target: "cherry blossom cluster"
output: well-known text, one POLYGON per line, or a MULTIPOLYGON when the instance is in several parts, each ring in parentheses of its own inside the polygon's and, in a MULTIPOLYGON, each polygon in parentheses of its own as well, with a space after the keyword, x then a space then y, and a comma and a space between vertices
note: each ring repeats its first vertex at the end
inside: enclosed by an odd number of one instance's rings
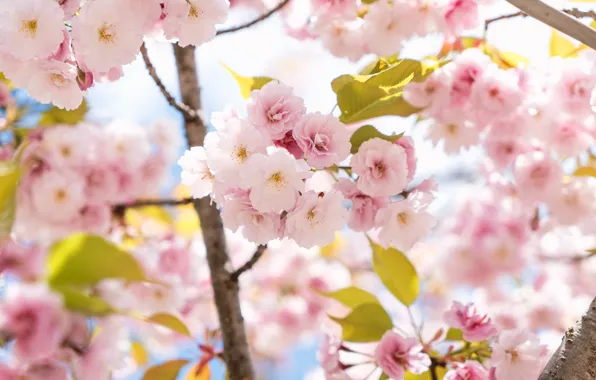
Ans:
POLYGON ((312 16, 305 25, 296 29, 289 27, 290 34, 300 38, 319 38, 327 49, 334 55, 356 61, 366 54, 374 54, 380 56, 387 56, 395 54, 401 50, 403 42, 417 36, 422 37, 435 33, 441 33, 449 37, 459 35, 462 31, 476 28, 484 23, 479 11, 483 5, 490 4, 492 0, 462 0, 400 1, 380 0, 375 1, 345 0, 311 0, 312 16))
POLYGON ((378 228, 381 243, 406 250, 430 231, 436 220, 425 210, 433 198, 434 185, 432 181, 425 181, 402 200, 393 202, 390 197, 402 193, 414 176, 416 164, 414 147, 410 138, 401 136, 395 143, 379 138, 372 138, 363 143, 349 161, 353 174, 359 176, 355 182, 351 177, 338 179, 336 184, 321 184, 314 172, 340 165, 350 157, 350 134, 345 126, 333 116, 316 113, 307 113, 302 99, 294 95, 291 88, 278 82, 269 82, 262 89, 253 91, 247 108, 248 118, 243 120, 233 110, 214 116, 213 123, 217 130, 206 135, 204 147, 193 147, 178 161, 182 169, 182 183, 189 186, 193 196, 199 198, 209 195, 223 208, 222 215, 225 225, 234 231, 240 228, 249 241, 262 244, 275 239, 288 237, 303 247, 323 246, 333 241, 336 232, 348 225, 357 232, 378 228), (349 214, 343 204, 347 199, 353 203, 349 214))
POLYGON ((52 241, 76 231, 83 231, 101 234, 106 232, 110 226, 113 206, 133 201, 144 196, 153 195, 159 191, 160 184, 177 154, 181 141, 172 124, 167 121, 160 121, 150 130, 128 122, 116 121, 102 127, 84 123, 75 126, 59 125, 33 130, 28 137, 28 145, 23 149, 22 160, 24 171, 19 187, 17 214, 17 219, 13 230, 16 235, 26 240, 52 241))
POLYGON ((117 80, 122 74, 122 66, 132 62, 138 53, 145 35, 161 32, 169 39, 177 39, 181 46, 202 44, 215 36, 216 30, 215 26, 226 21, 229 4, 228 0, 108 0, 83 1, 79 0, 35 0, 21 1, 1 0, 0 15, 4 21, 0 30, 0 69, 17 87, 27 89, 32 97, 43 103, 52 103, 60 108, 73 109, 79 106, 87 89, 97 82, 117 80))

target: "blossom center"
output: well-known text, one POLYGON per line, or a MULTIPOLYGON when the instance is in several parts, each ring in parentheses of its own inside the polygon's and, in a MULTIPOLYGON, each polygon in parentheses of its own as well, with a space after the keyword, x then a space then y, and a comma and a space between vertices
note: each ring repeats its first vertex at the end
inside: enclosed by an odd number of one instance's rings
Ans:
POLYGON ((60 151, 62 155, 62 156, 66 158, 71 156, 72 152, 71 148, 67 146, 63 146, 60 151))
POLYGON ((286 183, 285 177, 284 177, 282 172, 281 171, 277 171, 272 174, 271 175, 268 179, 268 183, 273 187, 277 189, 281 189, 285 187, 286 183))
POLYGON ((50 75, 50 81, 56 86, 61 87, 65 85, 67 81, 65 77, 61 74, 57 73, 54 73, 50 75))
POLYGON ((399 223, 403 225, 406 225, 408 222, 408 216, 406 212, 401 212, 397 214, 397 218, 399 223))
POLYGON ((314 138, 314 146, 317 151, 326 151, 328 150, 327 145, 327 140, 326 136, 323 136, 319 134, 316 134, 314 138))
POLYGON ((316 224, 316 223, 315 219, 317 215, 317 211, 315 207, 313 207, 307 212, 306 217, 308 221, 312 224, 316 224))
POLYGON ((23 20, 21 23, 21 31, 29 35, 30 38, 35 38, 37 32, 38 26, 38 22, 35 18, 31 20, 23 20))
POLYGON ((489 91, 489 96, 493 98, 497 97, 500 93, 499 89, 497 88, 491 88, 489 91))
POLYGON ((205 169, 202 174, 202 179, 205 180, 213 180, 214 176, 213 175, 210 171, 209 169, 205 169))
POLYGON ((196 6, 191 4, 190 7, 188 15, 189 18, 194 19, 199 19, 203 15, 203 11, 199 8, 196 6))
POLYGON ((447 133, 452 136, 456 134, 458 128, 457 125, 453 124, 448 124, 446 127, 447 133))
POLYGON ((112 24, 104 23, 98 30, 98 41, 106 44, 113 43, 114 43, 116 39, 116 35, 113 29, 114 26, 112 24))
POLYGON ((67 194, 65 190, 61 189, 60 189, 56 191, 55 195, 55 199, 60 202, 63 201, 67 198, 67 194))
POLYGON ((246 147, 243 145, 234 148, 234 156, 239 163, 243 163, 248 157, 248 153, 246 147))
POLYGON ((379 161, 380 162, 376 162, 373 167, 373 177, 376 177, 374 178, 379 179, 383 177, 386 169, 384 163, 379 161))
POLYGON ((509 355, 511 362, 514 363, 518 360, 519 356, 519 353, 515 350, 506 350, 505 352, 509 355))

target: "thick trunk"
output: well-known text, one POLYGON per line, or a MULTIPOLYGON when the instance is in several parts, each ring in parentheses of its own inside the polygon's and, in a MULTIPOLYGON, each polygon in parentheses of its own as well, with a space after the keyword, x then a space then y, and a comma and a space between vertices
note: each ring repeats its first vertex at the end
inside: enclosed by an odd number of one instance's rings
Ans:
MULTIPOLYGON (((226 268, 230 267, 226 245, 222 220, 219 212, 211 201, 209 197, 193 201, 194 206, 199 216, 202 232, 207 253, 207 259, 211 274, 212 285, 222 333, 224 346, 224 355, 230 380, 254 380, 254 372, 250 356, 248 343, 240 307, 238 282, 232 279, 231 274, 226 268)), ((174 51, 179 77, 179 82, 183 103, 195 110, 200 110, 200 93, 194 47, 188 47, 184 48, 174 45, 174 51)), ((189 146, 202 146, 206 132, 206 127, 200 117, 185 115, 185 130, 189 146)))
POLYGON ((538 380, 592 380, 596 379, 596 299, 594 299, 591 304, 589 309, 575 325, 567 330, 559 347, 546 366, 538 380))

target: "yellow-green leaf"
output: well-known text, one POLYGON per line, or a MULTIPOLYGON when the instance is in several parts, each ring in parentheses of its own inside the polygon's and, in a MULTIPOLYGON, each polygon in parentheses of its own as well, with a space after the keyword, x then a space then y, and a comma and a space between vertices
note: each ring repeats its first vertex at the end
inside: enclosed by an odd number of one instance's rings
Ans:
POLYGON ((134 360, 138 366, 142 366, 146 365, 149 361, 149 355, 147 351, 141 343, 135 341, 131 343, 131 355, 134 360))
POLYGON ((587 176, 596 177, 596 168, 589 166, 584 166, 586 167, 581 167, 576 170, 573 174, 573 176, 587 176))
POLYGON ((166 313, 157 313, 146 319, 145 320, 149 322, 161 325, 179 333, 183 335, 191 337, 191 334, 187 326, 180 319, 173 315, 166 313))
POLYGON ((0 162, 0 238, 4 237, 10 234, 14 221, 16 213, 16 197, 20 175, 20 170, 14 162, 10 161, 0 162))
POLYGON ((69 310, 77 312, 89 316, 103 316, 115 313, 117 311, 100 297, 88 294, 68 286, 52 286, 53 290, 62 295, 65 307, 69 310))
POLYGON ((143 281, 147 279, 140 265, 132 255, 110 242, 99 236, 78 233, 56 243, 51 247, 47 265, 47 277, 50 285, 92 286, 105 279, 120 279, 130 281, 143 281))
POLYGON ((88 107, 86 102, 84 99, 81 105, 77 109, 68 111, 54 106, 47 111, 43 113, 39 122, 39 125, 44 126, 49 126, 57 124, 65 124, 74 125, 79 123, 83 121, 85 116, 88 111, 88 107))
POLYGON ((336 300, 348 307, 355 308, 363 304, 375 303, 380 304, 377 297, 365 290, 352 286, 335 291, 331 292, 319 292, 325 296, 336 300))
POLYGON ((241 93, 244 99, 248 99, 250 96, 252 91, 261 89, 264 85, 276 79, 268 77, 248 77, 242 76, 233 71, 230 67, 222 63, 226 70, 231 73, 238 84, 240 88, 241 93))
POLYGON ((463 333, 461 329, 450 328, 447 332, 446 335, 445 340, 456 341, 464 340, 463 339, 463 333))
POLYGON ((184 379, 187 380, 210 380, 211 378, 211 371, 209 366, 205 364, 199 373, 197 373, 198 367, 200 365, 196 364, 198 365, 193 366, 187 375, 188 376, 184 379))
POLYGON ((345 318, 339 318, 330 316, 330 318, 342 326, 342 339, 349 342, 357 342, 361 343, 368 342, 375 342, 380 340, 384 333, 392 328, 392 320, 382 306, 377 303, 371 303, 367 304, 362 304, 355 308, 345 318))
POLYGON ((400 301, 406 306, 413 304, 417 298, 419 293, 419 279, 414 267, 408 258, 400 251, 392 247, 386 249, 370 240, 373 253, 373 268, 387 289, 400 301))
POLYGON ((143 380, 176 380, 177 376, 182 368, 189 363, 187 360, 172 360, 164 363, 160 365, 149 368, 143 377, 143 380))
POLYGON ((434 367, 434 372, 435 370, 436 377, 432 376, 430 371, 424 372, 423 374, 417 375, 407 372, 404 378, 404 380, 432 380, 436 379, 440 380, 443 379, 447 371, 447 369, 443 367, 434 367))
POLYGON ((394 142, 404 135, 402 133, 395 135, 388 136, 383 134, 377 130, 374 126, 370 125, 366 125, 361 127, 353 133, 350 140, 351 146, 351 153, 357 153, 361 145, 366 141, 373 138, 380 138, 392 142, 394 142))
POLYGON ((573 43, 557 31, 553 29, 550 42, 550 56, 552 57, 556 56, 563 57, 577 57, 577 51, 574 55, 574 52, 578 49, 573 43))

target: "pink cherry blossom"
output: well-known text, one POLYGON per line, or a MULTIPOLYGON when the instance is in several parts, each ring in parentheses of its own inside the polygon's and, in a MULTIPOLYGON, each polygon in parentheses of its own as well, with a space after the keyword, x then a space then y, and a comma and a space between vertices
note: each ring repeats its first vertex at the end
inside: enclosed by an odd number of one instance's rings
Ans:
POLYGON ((46 362, 37 363, 27 368, 27 369, 24 375, 26 379, 31 380, 69 380, 69 372, 67 366, 59 363, 59 362, 48 361, 46 362))
POLYGON ((56 0, 61 7, 64 13, 64 18, 66 19, 70 19, 77 12, 80 7, 81 3, 82 0, 56 0))
POLYGON ((584 220, 592 218, 596 210, 596 179, 592 177, 574 177, 567 183, 562 184, 560 193, 553 196, 547 200, 550 212, 557 222, 566 225, 579 224, 584 220))
POLYGON ((256 90, 251 93, 251 100, 247 106, 248 120, 256 127, 269 136, 274 140, 283 139, 287 132, 292 129, 305 113, 305 107, 302 99, 294 95, 292 88, 284 84, 273 81, 263 86, 260 90, 256 90))
POLYGON ((312 28, 321 41, 325 48, 329 50, 334 55, 340 57, 345 57, 351 61, 356 62, 367 52, 366 42, 363 34, 362 19, 349 19, 330 17, 319 17, 315 22, 312 28))
POLYGON ((132 62, 137 54, 142 42, 142 21, 136 17, 135 10, 129 3, 118 0, 103 0, 101 1, 86 2, 79 15, 72 20, 72 28, 73 46, 76 52, 77 58, 82 60, 87 68, 92 72, 103 73, 107 72, 111 69, 132 62))
POLYGON ((332 242, 335 236, 335 232, 343 228, 348 218, 348 213, 342 204, 344 199, 341 193, 333 190, 323 194, 318 194, 314 192, 307 192, 300 197, 296 206, 293 211, 289 212, 286 219, 285 234, 294 240, 300 246, 306 248, 310 248, 314 246, 323 246, 332 242))
POLYGON ((448 30, 452 33, 456 33, 462 30, 472 29, 478 26, 481 20, 478 11, 479 6, 476 0, 450 0, 446 8, 444 17, 448 30))
POLYGON ((71 174, 62 173, 55 171, 49 171, 40 176, 35 182, 32 198, 33 204, 39 215, 52 221, 57 222, 69 222, 76 218, 80 210, 84 204, 84 199, 83 194, 84 184, 80 178, 71 174))
POLYGON ((539 339, 533 334, 526 330, 510 330, 501 332, 497 340, 492 347, 493 351, 491 359, 491 363, 495 368, 495 376, 496 380, 519 380, 536 379, 540 373, 542 368, 542 362, 546 353, 545 346, 541 345, 539 339))
POLYGON ((420 108, 430 108, 436 112, 440 112, 448 102, 451 90, 452 72, 442 69, 438 69, 431 74, 425 81, 421 82, 410 81, 404 88, 403 96, 406 101, 415 107, 420 108))
POLYGON ((551 157, 548 153, 540 151, 534 151, 518 156, 514 163, 513 172, 516 184, 521 197, 528 200, 537 201, 546 200, 555 194, 560 190, 562 181, 563 173, 559 163, 551 157))
POLYGON ((72 50, 70 33, 65 29, 63 31, 63 36, 64 36, 63 40, 56 51, 47 59, 54 60, 64 62, 68 60, 72 60, 74 59, 72 50))
POLYGON ((197 46, 212 39, 216 33, 216 25, 225 23, 228 13, 229 4, 228 0, 167 0, 165 3, 165 12, 166 16, 163 22, 163 27, 166 37, 171 39, 178 38, 180 46, 184 47, 189 45, 193 45, 197 46))
POLYGON ((407 156, 404 148, 380 138, 374 138, 366 141, 361 145, 358 151, 352 158, 350 163, 354 172, 359 175, 357 183, 360 190, 366 194, 373 196, 386 196, 399 194, 406 186, 408 182, 408 173, 407 156))
POLYGON ((63 23, 64 13, 56 1, 32 0, 30 1, 3 1, 3 8, 0 12, 3 22, 0 32, 0 51, 14 55, 17 59, 26 60, 36 58, 47 58, 55 52, 63 39, 63 23))
MULTIPOLYGON (((487 68, 491 67, 491 63, 490 58, 479 49, 467 49, 453 60, 453 65, 448 66, 449 73, 452 80, 450 91, 451 105, 464 106, 469 99, 473 86, 482 75, 487 68)), ((453 6, 459 6, 471 3, 474 1, 460 0, 453 0, 449 3, 453 6)))
POLYGON ((427 136, 438 145, 442 140, 444 151, 448 154, 457 154, 464 148, 468 148, 478 143, 479 141, 479 131, 471 122, 455 118, 452 120, 433 124, 428 132, 427 136))
POLYGON ((341 15, 352 16, 357 13, 357 4, 356 0, 310 0, 313 8, 313 13, 316 15, 341 15))
POLYGON ((20 380, 22 379, 21 375, 17 369, 13 368, 10 367, 4 364, 0 364, 0 380, 20 380))
POLYGON ((564 60, 560 62, 557 72, 551 80, 553 80, 551 91, 554 98, 564 110, 573 114, 585 116, 590 113, 590 105, 589 101, 596 84, 593 74, 593 64, 583 59, 578 59, 574 60, 564 60))
POLYGON ((496 335, 497 331, 490 318, 486 315, 479 314, 475 306, 471 303, 464 305, 460 302, 454 301, 450 310, 443 315, 443 318, 450 327, 456 328, 462 330, 464 339, 471 342, 477 342, 486 340, 495 335, 496 335))
POLYGON ((558 118, 554 120, 548 125, 544 126, 542 133, 544 139, 552 151, 562 157, 570 157, 577 156, 586 151, 595 141, 592 132, 587 128, 585 123, 573 118, 565 119, 558 118))
POLYGON ((387 0, 379 0, 368 11, 364 18, 363 34, 370 52, 380 56, 388 56, 397 53, 401 50, 401 44, 409 32, 408 27, 412 27, 414 24, 408 21, 407 15, 413 13, 413 4, 410 2, 394 2, 392 3, 387 0))
POLYGON ((411 337, 403 337, 402 335, 390 330, 384 334, 376 349, 375 356, 377 363, 390 378, 399 380, 404 378, 406 371, 416 374, 420 374, 426 371, 431 364, 431 360, 427 354, 422 352, 423 348, 421 343, 415 338, 411 337))
POLYGON ((470 95, 470 106, 474 109, 476 120, 483 124, 488 123, 496 118, 505 117, 514 112, 522 103, 524 95, 518 84, 518 77, 511 71, 500 70, 495 66, 490 66, 475 82, 470 95))
POLYGON ((189 187, 191 195, 195 198, 201 198, 210 194, 213 188, 213 183, 214 177, 210 169, 207 164, 207 160, 204 147, 192 147, 191 149, 186 151, 183 156, 179 159, 178 164, 182 169, 181 178, 183 184, 189 187))
POLYGON ((468 360, 463 363, 454 363, 452 368, 445 374, 443 380, 489 380, 489 372, 483 365, 476 361, 468 360))
POLYGON ((335 380, 339 380, 350 379, 344 371, 341 363, 339 359, 339 352, 341 348, 342 342, 333 335, 326 333, 320 346, 317 354, 317 358, 325 374, 326 379, 335 380))
POLYGON ((267 213, 262 213, 256 210, 252 205, 250 199, 250 193, 246 191, 229 198, 225 201, 222 214, 225 226, 235 232, 242 227, 242 234, 249 241, 260 244, 264 244, 271 240, 278 238, 281 231, 281 223, 279 215, 271 212, 267 213))
POLYGON ((0 328, 14 337, 15 341, 13 353, 19 358, 25 361, 31 361, 43 358, 54 353, 62 343, 68 328, 68 317, 62 307, 62 299, 42 284, 18 284, 8 289, 6 296, 0 305, 0 328))
POLYGON ((407 159, 408 173, 408 181, 411 181, 414 177, 416 170, 417 163, 415 150, 414 143, 412 138, 408 136, 403 136, 394 142, 398 145, 404 148, 406 155, 407 159))
POLYGON ((38 245, 22 245, 10 239, 5 239, 0 244, 0 273, 7 271, 11 272, 24 280, 30 280, 38 278, 43 272, 44 268, 44 262, 47 252, 38 245))
POLYGON ((318 113, 304 115, 296 125, 293 131, 293 136, 299 146, 304 152, 304 157, 310 166, 318 169, 322 169, 339 163, 348 157, 351 148, 350 139, 350 134, 345 126, 335 118, 331 116, 318 113))
POLYGON ((69 110, 76 109, 81 103, 83 99, 83 92, 81 91, 77 82, 77 69, 73 65, 53 60, 47 61, 29 62, 27 67, 29 68, 29 78, 27 88, 32 97, 43 103, 52 103, 57 106, 69 110))
POLYGON ((239 173, 242 178, 243 183, 242 188, 250 190, 250 200, 254 208, 260 212, 279 212, 292 209, 298 200, 299 194, 304 188, 304 180, 311 175, 307 168, 298 161, 285 150, 276 150, 267 156, 259 153, 253 155, 247 163, 246 168, 243 172, 239 173))
POLYGON ((273 144, 277 147, 284 148, 298 160, 304 158, 304 153, 296 141, 293 136, 293 131, 288 131, 285 136, 281 139, 273 141, 273 144))
POLYGON ((367 231, 371 229, 375 226, 375 218, 379 210, 387 206, 390 202, 390 198, 386 196, 376 197, 372 197, 361 192, 353 181, 343 178, 335 185, 336 189, 342 192, 345 199, 352 201, 352 204, 349 217, 348 226, 355 231, 367 231))

